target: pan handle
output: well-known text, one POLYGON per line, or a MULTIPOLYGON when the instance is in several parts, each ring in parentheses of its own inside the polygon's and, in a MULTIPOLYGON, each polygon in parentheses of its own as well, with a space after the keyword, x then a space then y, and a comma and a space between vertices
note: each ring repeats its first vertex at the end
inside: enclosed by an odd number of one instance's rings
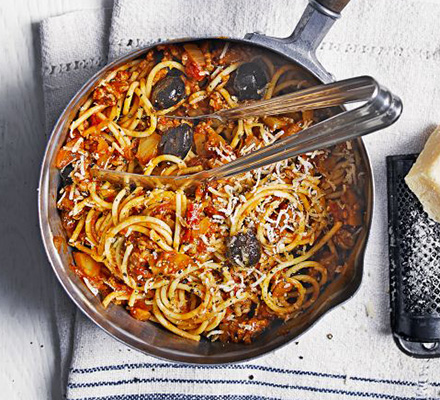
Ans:
POLYGON ((245 39, 262 45, 280 52, 291 58, 310 71, 322 81, 327 83, 335 79, 326 71, 319 62, 316 57, 316 50, 323 39, 334 23, 340 16, 340 12, 347 5, 350 0, 309 0, 309 3, 295 29, 289 37, 285 38, 278 38, 266 36, 258 33, 246 34, 245 39))
POLYGON ((347 5, 350 1, 351 0, 317 0, 318 3, 325 8, 335 13, 340 13, 347 5))
POLYGON ((351 0, 309 0, 309 3, 295 29, 291 35, 284 39, 285 43, 293 44, 305 51, 314 54, 319 45, 330 29, 333 25, 335 21, 341 17, 340 13, 351 0))
POLYGON ((344 8, 342 3, 347 4, 349 0, 309 0, 309 3, 293 32, 289 37, 282 39, 285 44, 288 44, 300 49, 304 54, 309 54, 313 57, 316 50, 336 20, 340 18, 340 13, 336 10, 344 8))

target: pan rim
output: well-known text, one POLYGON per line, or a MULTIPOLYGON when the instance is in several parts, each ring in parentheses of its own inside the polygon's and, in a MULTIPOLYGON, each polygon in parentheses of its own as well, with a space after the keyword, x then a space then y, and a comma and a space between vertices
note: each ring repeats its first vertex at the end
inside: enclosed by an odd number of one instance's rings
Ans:
MULTIPOLYGON (((170 361, 200 364, 220 364, 242 362, 251 360, 285 346, 305 333, 331 311, 350 299, 358 290, 362 281, 364 258, 366 248, 371 228, 374 197, 374 179, 369 154, 361 138, 356 140, 361 153, 367 178, 365 184, 368 189, 366 201, 366 214, 363 238, 356 259, 356 269, 359 270, 352 288, 345 293, 341 291, 331 303, 323 307, 311 321, 307 323, 299 335, 283 335, 282 339, 273 343, 267 343, 262 346, 252 350, 246 345, 240 345, 242 350, 211 355, 193 354, 172 349, 163 349, 145 342, 132 333, 118 326, 107 319, 86 301, 80 288, 66 276, 60 256, 53 241, 54 234, 50 228, 49 204, 51 200, 49 190, 49 179, 51 164, 58 145, 63 140, 62 133, 69 118, 84 97, 108 71, 116 66, 136 58, 140 56, 150 49, 160 44, 193 42, 199 40, 222 40, 236 42, 262 48, 281 55, 290 61, 299 64, 292 57, 268 45, 252 42, 251 40, 225 37, 201 37, 197 38, 184 38, 155 43, 133 51, 111 62, 102 68, 90 78, 72 98, 58 119, 53 129, 47 145, 41 167, 39 184, 38 205, 40 230, 46 254, 58 280, 70 298, 81 311, 99 327, 112 337, 134 349, 151 356, 170 361)), ((302 65, 302 66, 319 80, 314 72, 302 65)))

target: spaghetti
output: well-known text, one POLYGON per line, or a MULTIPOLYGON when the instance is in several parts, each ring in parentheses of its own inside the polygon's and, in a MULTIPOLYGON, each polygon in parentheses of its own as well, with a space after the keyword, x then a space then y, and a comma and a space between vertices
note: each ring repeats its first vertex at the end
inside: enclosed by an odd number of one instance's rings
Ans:
POLYGON ((56 162, 63 180, 57 204, 70 244, 74 249, 74 270, 91 290, 101 293, 104 308, 113 303, 124 305, 134 318, 159 324, 173 333, 192 340, 199 340, 203 336, 212 340, 249 343, 277 319, 287 320, 307 311, 333 279, 347 268, 346 262, 363 222, 362 194, 355 189, 362 176, 356 169, 356 150, 350 143, 303 155, 229 179, 201 184, 194 193, 161 189, 148 190, 140 187, 120 187, 93 179, 89 170, 96 167, 146 174, 175 175, 193 173, 220 165, 302 130, 325 117, 325 112, 309 111, 273 117, 251 118, 225 123, 213 120, 195 122, 163 117, 167 115, 196 116, 256 99, 267 98, 313 84, 313 80, 298 67, 254 49, 222 41, 208 41, 181 45, 162 45, 150 50, 144 58, 135 60, 115 69, 99 84, 85 101, 71 125, 65 144, 59 151, 56 162))

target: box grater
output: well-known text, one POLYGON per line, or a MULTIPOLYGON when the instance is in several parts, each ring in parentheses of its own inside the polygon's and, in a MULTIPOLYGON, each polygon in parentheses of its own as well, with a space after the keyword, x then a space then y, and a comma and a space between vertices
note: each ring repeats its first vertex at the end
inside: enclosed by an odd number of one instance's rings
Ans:
POLYGON ((388 188, 389 244, 390 276, 391 326, 396 343, 400 349, 411 356, 423 358, 440 357, 440 224, 429 218, 419 201, 403 180, 416 160, 417 155, 387 156, 388 188))

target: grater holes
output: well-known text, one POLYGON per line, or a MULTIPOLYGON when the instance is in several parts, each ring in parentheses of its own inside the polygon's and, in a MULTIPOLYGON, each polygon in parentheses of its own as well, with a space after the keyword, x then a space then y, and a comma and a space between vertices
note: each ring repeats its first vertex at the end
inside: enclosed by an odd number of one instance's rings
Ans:
POLYGON ((404 181, 406 173, 396 174, 396 201, 398 217, 398 222, 396 226, 395 238, 398 249, 400 264, 399 272, 392 266, 391 283, 394 295, 401 293, 400 301, 406 314, 419 316, 428 315, 440 315, 440 225, 431 220, 423 210, 421 205, 416 197, 407 186, 404 181), (401 281, 396 279, 396 273, 400 275, 401 281), (402 286, 399 291, 400 282, 402 286))

